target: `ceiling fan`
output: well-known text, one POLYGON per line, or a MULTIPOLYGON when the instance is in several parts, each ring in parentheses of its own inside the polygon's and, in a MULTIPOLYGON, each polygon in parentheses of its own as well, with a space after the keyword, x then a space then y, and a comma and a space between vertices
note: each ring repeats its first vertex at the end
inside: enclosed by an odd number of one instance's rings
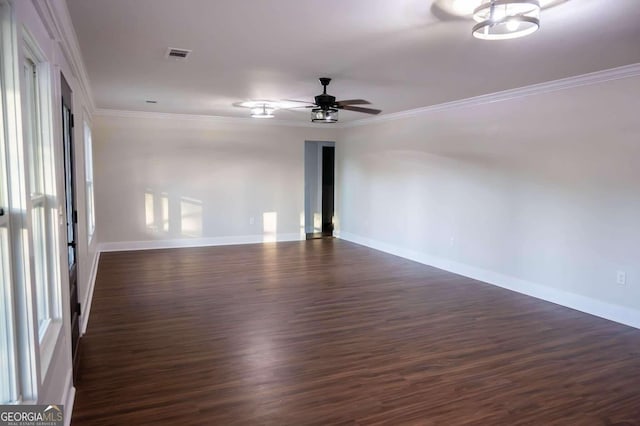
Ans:
POLYGON ((338 110, 345 110, 375 115, 381 113, 381 110, 369 108, 359 107, 353 105, 367 105, 371 102, 361 99, 355 99, 336 101, 336 97, 331 95, 327 94, 327 86, 331 83, 331 78, 323 77, 318 79, 323 87, 323 93, 316 96, 313 103, 301 101, 293 101, 295 102, 309 104, 301 107, 306 108, 312 108, 312 112, 311 117, 313 122, 330 123, 334 123, 338 121, 338 110))

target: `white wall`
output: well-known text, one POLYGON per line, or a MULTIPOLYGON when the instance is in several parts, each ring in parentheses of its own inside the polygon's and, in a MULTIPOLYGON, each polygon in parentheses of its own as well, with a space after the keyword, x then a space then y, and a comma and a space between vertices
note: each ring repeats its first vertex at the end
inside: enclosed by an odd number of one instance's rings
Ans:
POLYGON ((343 129, 337 145, 337 212, 340 236, 517 290, 605 315, 608 310, 616 312, 608 316, 640 327, 640 125, 640 77, 634 77, 508 100, 458 108, 343 129), (627 272, 627 286, 615 284, 618 269, 627 272))
POLYGON ((303 231, 301 220, 304 209, 304 140, 332 140, 335 130, 328 128, 287 127, 246 120, 220 120, 179 116, 144 114, 101 114, 94 119, 94 143, 97 221, 100 227, 99 238, 105 249, 117 249, 259 241, 276 239, 299 239, 303 231), (277 213, 275 236, 269 222, 263 215, 277 213), (145 201, 152 199, 153 213, 145 201))

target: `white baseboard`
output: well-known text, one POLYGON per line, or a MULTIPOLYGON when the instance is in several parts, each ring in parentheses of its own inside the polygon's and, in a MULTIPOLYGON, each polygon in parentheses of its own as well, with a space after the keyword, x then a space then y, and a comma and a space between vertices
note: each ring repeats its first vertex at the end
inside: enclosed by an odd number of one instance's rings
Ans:
POLYGON ((543 300, 626 325, 640 329, 640 311, 557 289, 495 272, 479 268, 420 252, 403 248, 393 245, 346 232, 342 232, 336 235, 338 238, 414 261, 460 275, 543 300))
POLYGON ((99 262, 100 255, 100 251, 98 249, 95 255, 89 278, 89 287, 84 301, 82 307, 81 323, 80 334, 81 336, 85 334, 87 329, 89 316, 90 314, 97 273, 99 262))
POLYGON ((297 233, 286 233, 273 236, 266 236, 261 234, 255 235, 235 236, 231 236, 207 238, 195 238, 181 239, 161 240, 139 241, 113 242, 101 243, 99 247, 100 252, 122 251, 143 250, 174 248, 216 246, 230 245, 251 244, 270 242, 297 241, 305 239, 304 235, 297 233))
POLYGON ((73 372, 71 368, 67 375, 65 382, 65 392, 63 396, 62 402, 64 405, 65 412, 64 413, 64 425, 69 426, 71 422, 72 415, 74 403, 75 399, 76 389, 73 385, 73 372))

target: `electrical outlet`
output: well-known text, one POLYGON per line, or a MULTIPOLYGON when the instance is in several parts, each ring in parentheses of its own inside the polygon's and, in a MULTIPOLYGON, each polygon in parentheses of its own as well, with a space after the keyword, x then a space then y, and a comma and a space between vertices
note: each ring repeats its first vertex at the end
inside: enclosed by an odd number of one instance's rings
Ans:
POLYGON ((626 283, 626 273, 623 271, 617 271, 617 276, 616 280, 617 284, 621 285, 625 285, 626 283))
POLYGON ((249 220, 249 224, 252 225, 254 224, 254 217, 250 217, 249 220))
POLYGON ((449 245, 451 246, 449 247, 454 247, 455 243, 455 238, 452 236, 450 239, 449 245))

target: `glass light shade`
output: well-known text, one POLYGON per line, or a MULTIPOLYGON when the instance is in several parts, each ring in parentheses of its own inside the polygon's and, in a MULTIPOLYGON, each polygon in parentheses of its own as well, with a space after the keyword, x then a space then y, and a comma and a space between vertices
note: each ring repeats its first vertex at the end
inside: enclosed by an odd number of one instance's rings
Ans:
POLYGON ((334 108, 325 109, 319 108, 314 108, 311 112, 311 118, 312 122, 329 123, 334 123, 338 121, 338 109, 334 108))
POLYGON ((533 33, 539 29, 539 20, 540 6, 538 0, 485 0, 482 5, 475 9, 473 18, 478 22, 473 28, 472 32, 475 38, 487 40, 501 40, 522 37, 533 33))
POLYGON ((265 104, 261 106, 255 107, 251 109, 251 117, 254 118, 274 118, 273 111, 274 113, 275 109, 271 107, 270 107, 265 104))

